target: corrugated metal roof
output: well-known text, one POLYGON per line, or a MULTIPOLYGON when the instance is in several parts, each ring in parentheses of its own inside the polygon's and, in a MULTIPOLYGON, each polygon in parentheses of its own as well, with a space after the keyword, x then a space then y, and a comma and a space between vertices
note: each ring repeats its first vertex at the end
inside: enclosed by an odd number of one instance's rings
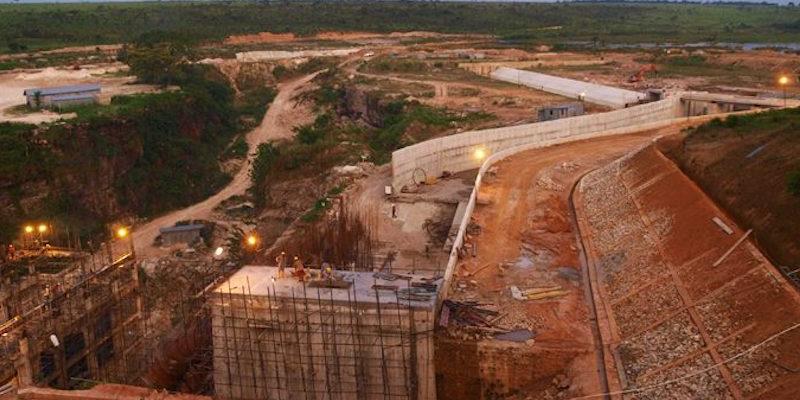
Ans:
POLYGON ((51 101, 60 101, 81 100, 86 100, 90 99, 94 100, 96 95, 92 93, 81 93, 77 94, 71 94, 57 95, 50 97, 51 101))
POLYGON ((190 231, 203 229, 205 226, 201 224, 191 224, 189 225, 182 225, 171 227, 161 228, 159 229, 160 233, 170 233, 190 231))
POLYGON ((80 85, 73 85, 54 87, 25 89, 24 94, 27 95, 33 95, 38 92, 41 95, 54 95, 87 92, 99 92, 102 87, 98 84, 84 84, 80 85))

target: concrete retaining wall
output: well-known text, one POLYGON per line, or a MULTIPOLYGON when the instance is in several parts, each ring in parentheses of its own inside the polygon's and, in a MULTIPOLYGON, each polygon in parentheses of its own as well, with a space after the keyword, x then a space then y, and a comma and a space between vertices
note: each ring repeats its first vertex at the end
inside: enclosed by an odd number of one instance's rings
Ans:
MULTIPOLYGON (((677 93, 664 100, 600 114, 595 114, 538 123, 469 132, 434 139, 395 151, 392 155, 393 185, 398 189, 411 182, 415 171, 423 169, 428 176, 439 176, 444 171, 459 172, 477 168, 478 172, 473 190, 466 204, 465 211, 451 249, 436 307, 437 313, 441 307, 441 303, 447 296, 458 259, 458 254, 464 243, 466 230, 473 213, 484 173, 494 164, 514 154, 524 151, 572 141, 637 132, 665 127, 683 120, 701 123, 719 117, 724 118, 727 114, 688 116, 684 98, 691 99, 695 92, 677 93), (484 159, 475 158, 476 149, 481 149, 488 156, 484 159)), ((752 98, 736 95, 735 102, 743 104, 752 103, 752 98)), ((717 99, 711 94, 711 101, 717 99)), ((749 113, 757 110, 742 112, 749 113)))
POLYGON ((393 152, 392 159, 393 185, 398 190, 404 186, 413 184, 415 178, 419 181, 423 175, 439 177, 443 171, 458 172, 479 168, 484 160, 476 155, 478 148, 487 157, 503 150, 529 144, 544 146, 597 136, 626 133, 662 126, 672 119, 683 115, 679 97, 675 97, 655 102, 600 114, 593 114, 544 122, 468 132, 429 140, 393 152))
POLYGON ((647 97, 644 93, 565 78, 511 68, 499 68, 490 74, 491 78, 530 87, 536 89, 613 108, 619 109, 634 105, 647 97))
MULTIPOLYGON (((464 243, 467 227, 470 221, 477 202, 477 198, 485 172, 496 163, 515 154, 525 151, 548 146, 557 143, 530 143, 525 145, 509 148, 491 155, 481 164, 475 181, 475 185, 467 202, 465 212, 460 223, 457 235, 453 241, 453 246, 450 253, 436 306, 437 314, 441 307, 441 303, 448 295, 456 265, 459 259, 459 252, 464 243)), ((703 123, 719 116, 713 115, 704 115, 691 117, 677 117, 653 123, 632 127, 626 130, 607 131, 566 140, 558 141, 561 143, 595 137, 609 136, 615 134, 631 133, 668 125, 681 121, 690 121, 703 123)), ((676 103, 680 106, 680 100, 678 96, 676 103)), ((741 113, 745 114, 752 111, 741 113)))

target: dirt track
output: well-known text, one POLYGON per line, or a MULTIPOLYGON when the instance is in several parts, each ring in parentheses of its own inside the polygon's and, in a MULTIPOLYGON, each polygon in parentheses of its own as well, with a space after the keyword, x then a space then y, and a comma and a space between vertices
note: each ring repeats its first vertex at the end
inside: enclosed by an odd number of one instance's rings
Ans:
POLYGON ((232 196, 244 194, 250 184, 249 172, 254 152, 258 145, 267 142, 291 138, 293 134, 293 127, 308 122, 311 118, 310 113, 299 109, 293 98, 302 91, 319 72, 317 72, 286 83, 279 85, 277 95, 271 104, 260 125, 247 134, 246 138, 250 151, 246 164, 236 174, 227 186, 206 200, 157 218, 141 226, 135 228, 133 235, 137 256, 141 258, 156 256, 163 254, 164 250, 153 247, 152 243, 159 233, 159 228, 170 226, 181 220, 209 218, 214 208, 226 199, 232 196))

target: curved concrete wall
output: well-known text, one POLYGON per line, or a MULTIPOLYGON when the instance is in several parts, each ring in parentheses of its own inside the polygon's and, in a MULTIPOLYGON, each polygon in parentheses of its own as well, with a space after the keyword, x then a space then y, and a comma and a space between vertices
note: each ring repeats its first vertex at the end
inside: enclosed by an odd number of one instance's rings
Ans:
MULTIPOLYGON (((413 172, 418 168, 425 170, 429 176, 439 176, 443 170, 459 172, 478 168, 478 173, 450 253, 436 307, 437 315, 441 307, 441 303, 447 296, 458 259, 458 254, 464 243, 466 231, 474 210, 484 174, 494 164, 514 154, 531 149, 591 138, 638 132, 668 126, 681 120, 703 122, 732 114, 685 116, 683 97, 690 98, 695 92, 677 94, 665 100, 604 113, 511 127, 474 131, 434 139, 395 151, 392 155, 393 185, 397 188, 411 182, 413 172), (488 157, 483 160, 476 159, 473 152, 480 148, 487 152, 488 157)), ((736 96, 737 102, 748 103, 752 98, 736 96)))
POLYGON ((537 123, 468 132, 434 139, 403 148, 392 153, 393 186, 399 190, 404 186, 413 184, 414 172, 421 169, 427 176, 440 176, 445 170, 454 173, 479 168, 483 160, 476 157, 476 149, 482 149, 485 155, 490 156, 503 150, 529 144, 543 146, 599 136, 626 133, 654 128, 669 124, 672 119, 682 116, 681 98, 677 96, 664 100, 600 114, 594 114, 537 123))
MULTIPOLYGON (((480 190, 484 174, 490 167, 508 157, 524 151, 547 146, 552 143, 530 143, 503 150, 491 155, 481 164, 476 177, 474 187, 468 200, 464 215, 459 224, 459 228, 451 250, 444 274, 444 280, 438 296, 436 309, 437 315, 440 310, 442 301, 447 298, 455 268, 459 258, 459 252, 464 243, 466 232, 477 202, 477 196, 480 190)), ((666 126, 681 120, 694 121, 701 123, 718 117, 714 115, 704 115, 684 118, 673 118, 657 123, 657 125, 666 126)), ((650 129, 655 126, 652 122, 648 124, 633 127, 625 132, 619 130, 618 133, 630 133, 650 129)), ((597 134, 558 141, 560 143, 594 137, 613 135, 615 133, 610 131, 597 134)), ((751 111, 740 113, 745 114, 751 111)))

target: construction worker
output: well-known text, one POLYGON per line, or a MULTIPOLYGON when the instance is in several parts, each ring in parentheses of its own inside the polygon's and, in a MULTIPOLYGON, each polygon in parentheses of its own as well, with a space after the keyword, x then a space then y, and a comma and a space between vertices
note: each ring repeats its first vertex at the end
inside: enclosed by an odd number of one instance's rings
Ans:
POLYGON ((319 278, 320 279, 326 279, 329 277, 327 273, 327 270, 329 270, 330 264, 327 262, 325 262, 324 261, 320 263, 319 278))
POLYGON ((329 280, 334 278, 331 265, 327 262, 323 262, 320 270, 320 274, 321 274, 320 278, 324 280, 329 280))
POLYGON ((278 279, 286 277, 285 276, 286 256, 285 252, 282 251, 275 259, 276 263, 278 269, 277 276, 278 279))
POLYGON ((307 276, 303 262, 300 260, 298 256, 294 256, 293 266, 294 270, 293 275, 298 278, 298 280, 302 282, 306 280, 307 276))

